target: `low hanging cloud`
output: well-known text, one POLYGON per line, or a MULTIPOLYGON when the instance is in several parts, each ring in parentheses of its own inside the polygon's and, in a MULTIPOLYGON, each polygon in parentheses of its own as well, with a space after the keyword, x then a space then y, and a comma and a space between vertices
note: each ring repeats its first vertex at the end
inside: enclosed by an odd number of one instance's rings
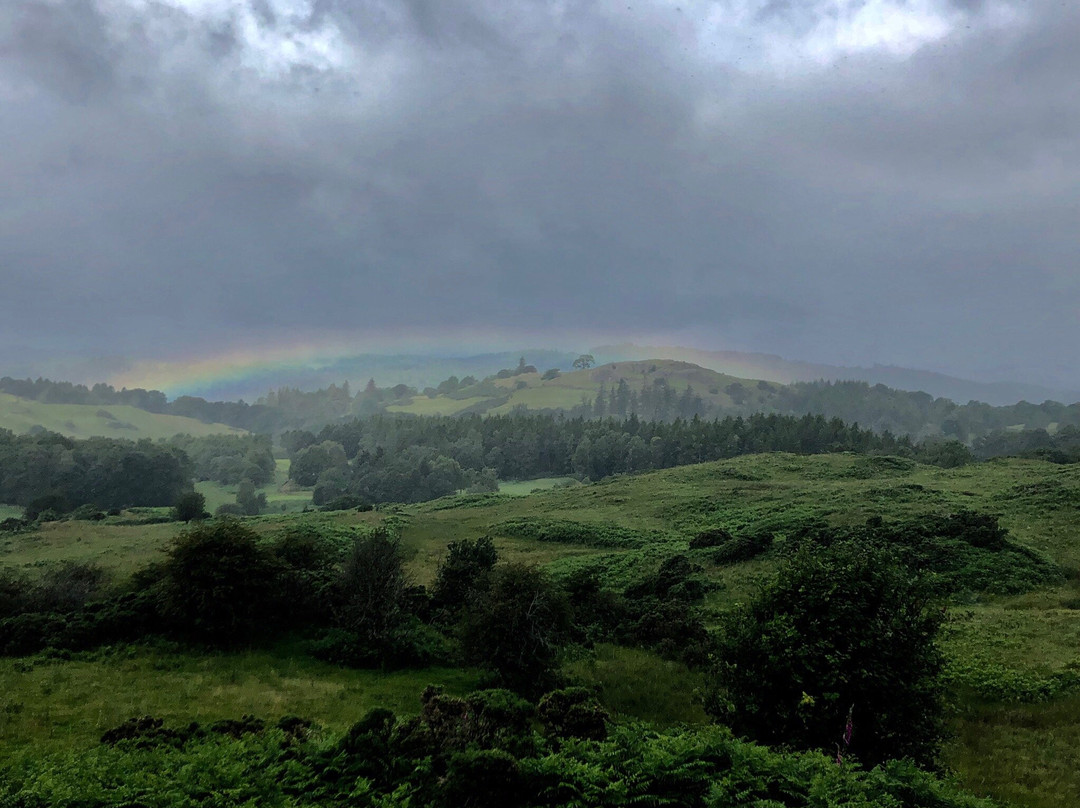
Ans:
POLYGON ((1062 4, 997 0, 685 0, 604 2, 521 0, 57 0, 9 0, 0 11, 0 339, 10 344, 155 357, 222 349, 238 343, 288 343, 292 335, 495 332, 570 334, 665 337, 706 347, 758 350, 819 361, 919 365, 963 375, 1080 385, 1054 349, 1080 339, 1078 249, 1080 12, 1062 4))

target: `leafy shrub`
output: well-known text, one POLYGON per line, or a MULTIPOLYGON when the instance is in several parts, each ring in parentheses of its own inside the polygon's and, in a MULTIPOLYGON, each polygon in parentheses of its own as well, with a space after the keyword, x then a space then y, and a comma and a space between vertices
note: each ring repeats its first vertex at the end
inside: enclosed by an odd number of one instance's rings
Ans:
POLYGON ((70 519, 80 521, 102 521, 105 517, 105 513, 94 505, 90 504, 84 504, 74 509, 69 516, 70 519))
POLYGON ((486 577, 497 563, 498 555, 491 538, 486 536, 472 541, 466 539, 450 543, 446 557, 440 563, 432 589, 432 604, 435 609, 441 609, 452 615, 464 606, 468 598, 486 583, 486 577))
POLYGON ((490 577, 490 586, 473 597, 465 609, 462 620, 461 643, 466 660, 494 672, 502 684, 520 692, 535 693, 544 692, 554 680, 560 649, 570 635, 571 614, 564 594, 538 569, 518 564, 508 564, 494 569, 490 577))
POLYGON ((610 716, 597 699, 595 693, 584 687, 572 687, 550 692, 541 699, 537 706, 537 715, 549 736, 562 739, 573 738, 593 740, 604 740, 607 736, 607 726, 610 716))
POLYGON ((721 544, 713 554, 713 561, 718 564, 727 564, 750 560, 768 551, 774 542, 774 535, 770 532, 760 531, 743 533, 721 544))
POLYGON ((471 749, 452 755, 442 789, 442 798, 438 804, 449 808, 460 806, 467 808, 511 808, 525 804, 526 794, 524 789, 525 779, 515 757, 506 752, 496 749, 471 749))
POLYGON ((693 550, 719 546, 731 540, 732 536, 730 532, 723 528, 719 527, 713 527, 699 532, 689 541, 689 549, 693 550))
POLYGON ((834 750, 844 733, 846 716, 853 716, 855 732, 851 748, 860 760, 872 764, 892 758, 906 757, 932 764, 942 736, 943 658, 935 642, 944 612, 931 606, 929 587, 911 574, 894 553, 865 543, 841 542, 827 548, 805 549, 789 562, 750 604, 725 617, 718 643, 714 685, 706 705, 710 712, 739 733, 768 744, 788 744, 809 749, 834 750))
POLYGON ((663 538, 658 534, 652 534, 607 523, 600 524, 531 517, 519 517, 499 523, 492 528, 492 532, 503 535, 530 539, 543 542, 553 542, 600 547, 636 549, 663 538))
POLYGON ((179 634, 214 644, 230 645, 250 639, 262 623, 274 593, 275 567, 273 556, 259 544, 257 535, 237 521, 226 519, 203 524, 177 537, 169 549, 162 569, 161 594, 161 611, 179 634))

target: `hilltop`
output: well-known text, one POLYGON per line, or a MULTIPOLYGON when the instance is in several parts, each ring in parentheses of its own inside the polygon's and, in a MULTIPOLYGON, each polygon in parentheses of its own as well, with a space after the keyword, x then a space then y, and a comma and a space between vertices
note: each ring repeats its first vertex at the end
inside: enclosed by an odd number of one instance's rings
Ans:
MULTIPOLYGON (((536 411, 558 410, 592 414, 628 415, 631 409, 629 395, 633 395, 640 404, 643 394, 658 390, 660 396, 668 395, 667 407, 675 411, 667 415, 690 415, 694 412, 680 412, 679 399, 688 395, 701 401, 683 401, 681 410, 756 411, 767 410, 783 386, 763 381, 742 379, 677 360, 650 359, 641 361, 618 362, 570 372, 539 371, 507 372, 443 393, 414 395, 386 407, 387 411, 423 415, 471 413, 504 414, 521 409, 536 411), (619 400, 621 383, 625 384, 625 400, 619 400)), ((650 402, 652 409, 663 408, 665 402, 650 402)))

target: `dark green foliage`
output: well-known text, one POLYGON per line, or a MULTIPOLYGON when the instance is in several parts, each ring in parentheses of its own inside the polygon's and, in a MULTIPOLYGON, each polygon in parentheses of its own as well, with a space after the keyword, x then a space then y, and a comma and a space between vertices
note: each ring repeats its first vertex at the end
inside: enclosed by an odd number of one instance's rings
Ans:
POLYGON ((100 738, 101 743, 108 746, 114 746, 121 743, 129 743, 139 748, 149 748, 165 745, 179 747, 186 743, 199 733, 198 725, 193 723, 183 731, 165 727, 162 719, 146 716, 138 718, 131 718, 118 726, 106 731, 100 738))
POLYGON ((91 503, 104 508, 135 506, 171 506, 181 493, 190 489, 191 463, 182 451, 146 439, 135 442, 104 438, 73 440, 49 432, 17 437, 7 430, 0 430, 0 502, 27 506, 27 518, 34 519, 49 511, 59 514, 67 513, 80 505, 91 503))
POLYGON ((486 577, 495 566, 498 556, 491 538, 486 536, 473 541, 465 540, 449 543, 447 555, 439 565, 431 594, 433 608, 444 611, 450 616, 455 615, 475 592, 486 585, 486 577))
POLYGON ((293 626, 312 625, 327 625, 331 620, 331 603, 338 580, 338 565, 341 555, 338 545, 332 542, 311 525, 300 523, 289 527, 274 537, 268 548, 276 562, 275 600, 279 605, 275 617, 281 624, 293 626))
POLYGON ((179 496, 173 507, 173 518, 178 521, 189 522, 195 520, 201 520, 207 517, 205 510, 205 498, 203 494, 193 491, 189 491, 179 496))
POLYGON ((599 702, 594 692, 584 687, 572 687, 550 692, 541 698, 537 706, 537 715, 549 737, 561 739, 574 738, 592 740, 605 740, 608 732, 607 726, 610 716, 599 702))
POLYGON ((463 613, 461 634, 462 650, 468 662, 485 668, 495 673, 500 683, 519 692, 537 694, 548 689, 555 680, 560 648, 570 635, 571 615, 565 595, 538 569, 518 564, 508 564, 492 570, 489 587, 471 598, 463 613))
POLYGON ((69 515, 69 519, 77 521, 101 521, 106 518, 106 514, 94 505, 89 503, 76 507, 69 515))
POLYGON ((552 542, 600 547, 638 549, 656 540, 659 536, 607 523, 600 524, 534 517, 518 517, 493 525, 492 532, 503 535, 530 539, 543 542, 552 542))
POLYGON ((176 435, 166 443, 182 451, 191 461, 194 478, 198 480, 212 480, 225 485, 234 485, 248 479, 256 486, 263 486, 273 481, 276 469, 270 435, 213 435, 201 437, 193 437, 189 435, 176 435))
POLYGON ((66 513, 71 509, 66 497, 58 493, 53 493, 36 497, 27 504, 24 510, 24 519, 31 521, 55 521, 59 515, 66 513))
POLYGON ((321 504, 320 510, 327 511, 356 510, 360 512, 371 511, 373 507, 357 495, 345 494, 334 498, 321 504))
POLYGON ((689 550, 700 549, 716 547, 729 541, 733 538, 730 532, 723 528, 719 527, 714 527, 699 532, 689 541, 689 550))
POLYGON ((1038 586, 1061 581, 1063 572, 1057 566, 1033 551, 1011 541, 995 516, 965 510, 946 515, 928 514, 901 522, 885 523, 879 518, 870 519, 863 527, 833 528, 821 522, 806 525, 793 533, 791 544, 796 547, 806 544, 825 546, 841 541, 853 540, 889 548, 899 554, 905 564, 932 577, 939 592, 948 595, 976 592, 1011 594, 1028 591, 1038 586))
POLYGON ((524 787, 527 782, 515 757, 499 749, 470 749, 451 756, 440 797, 436 804, 448 808, 511 808, 525 804, 526 794, 524 787))
POLYGON ((355 542, 336 587, 333 599, 334 624, 338 631, 325 637, 316 650, 324 658, 359 666, 392 666, 429 663, 444 654, 442 641, 438 633, 422 624, 415 615, 417 607, 415 590, 408 586, 403 570, 398 541, 381 526, 355 542))
POLYGON ((257 515, 265 509, 267 501, 265 493, 256 493, 254 483, 248 479, 240 481, 237 491, 236 498, 236 503, 244 515, 257 515))
POLYGON ((428 729, 437 748, 443 752, 461 751, 471 747, 494 748, 522 756, 535 751, 535 743, 530 722, 535 713, 533 705, 509 690, 493 689, 476 691, 462 698, 445 695, 439 687, 427 687, 421 697, 421 720, 428 729))
POLYGON ((750 560, 768 551, 774 543, 774 535, 767 531, 752 531, 743 533, 720 544, 712 555, 713 561, 718 564, 726 564, 750 560))
POLYGON ((274 592, 276 566, 272 555, 259 544, 257 534, 238 522, 228 519, 218 519, 201 525, 178 537, 169 549, 162 571, 161 592, 161 610, 176 632, 198 641, 214 644, 230 645, 250 640, 262 626, 274 592))
POLYGON ((715 686, 706 705, 712 714, 741 734, 765 743, 836 752, 850 710, 855 724, 851 752, 860 760, 870 764, 905 756, 926 764, 934 762, 943 732, 943 659, 935 641, 945 613, 931 604, 929 587, 902 565, 896 554, 866 543, 840 542, 829 547, 801 551, 750 604, 725 617, 716 652, 715 686))
POLYGON ((657 729, 636 725, 617 725, 602 737, 600 715, 587 691, 568 689, 542 698, 539 713, 550 732, 544 738, 531 730, 532 705, 505 691, 479 691, 457 699, 430 687, 422 695, 420 716, 399 720, 389 709, 373 709, 342 736, 328 738, 308 721, 289 715, 272 726, 253 716, 174 728, 151 716, 132 719, 104 733, 100 747, 43 756, 37 752, 13 757, 0 768, 0 804, 30 808, 113 808, 160 805, 211 808, 228 805, 414 808, 457 808, 461 806, 529 806, 533 808, 621 808, 632 805, 696 808, 809 808, 992 808, 989 802, 971 797, 907 762, 891 762, 869 772, 814 753, 783 753, 736 740, 724 727, 657 729), (586 707, 586 715, 574 718, 576 707, 586 707))

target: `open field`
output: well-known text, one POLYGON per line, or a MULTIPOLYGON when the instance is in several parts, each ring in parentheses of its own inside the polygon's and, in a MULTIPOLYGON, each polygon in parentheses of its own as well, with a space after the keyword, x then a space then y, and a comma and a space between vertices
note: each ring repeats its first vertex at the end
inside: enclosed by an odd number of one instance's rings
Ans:
POLYGON ((518 481, 499 481, 499 493, 515 496, 524 496, 537 491, 550 489, 561 485, 576 484, 576 480, 571 477, 552 477, 518 481))
MULTIPOLYGON (((262 493, 266 495, 269 512, 290 513, 300 511, 311 505, 311 491, 307 489, 296 491, 281 491, 288 479, 289 460, 279 459, 275 462, 275 478, 271 483, 255 490, 257 494, 262 493)), ((201 481, 195 484, 196 490, 205 496, 207 512, 214 513, 220 505, 235 502, 238 486, 226 486, 213 481, 201 481)))
POLYGON ((429 684, 443 685, 451 693, 466 692, 477 685, 475 672, 437 668, 392 673, 346 669, 294 654, 257 651, 196 655, 165 649, 131 647, 115 654, 104 653, 81 660, 0 660, 0 756, 18 746, 36 745, 53 749, 88 746, 104 731, 133 716, 152 715, 180 725, 192 721, 207 722, 249 714, 275 719, 289 714, 309 717, 326 727, 342 732, 373 707, 382 706, 405 714, 418 712, 420 692, 429 684))
POLYGON ((98 436, 136 440, 144 438, 159 439, 181 434, 200 436, 223 434, 247 434, 243 430, 221 424, 207 424, 192 418, 174 415, 152 413, 127 405, 103 405, 49 404, 0 393, 0 428, 22 434, 37 426, 74 438, 81 439, 98 436))
MULTIPOLYGON (((451 497, 410 507, 391 506, 379 511, 264 515, 247 521, 264 536, 303 520, 345 536, 391 517, 399 524, 408 573, 418 583, 430 583, 449 541, 491 535, 502 558, 545 565, 556 576, 596 563, 615 584, 653 567, 663 555, 686 551, 688 539, 707 526, 737 531, 756 526, 776 530, 781 545, 786 527, 812 517, 848 526, 878 515, 889 521, 968 508, 997 515, 1015 540, 1062 565, 1066 573, 1062 583, 1013 597, 975 596, 953 606, 943 641, 959 698, 951 719, 956 735, 944 758, 968 789, 1036 808, 1080 803, 1080 690, 1072 686, 1080 667, 1080 527, 1075 518, 1080 497, 1080 468, 1034 461, 1002 460, 949 470, 902 461, 851 455, 800 456, 770 453, 516 496, 555 480, 508 484, 505 493, 451 497), (586 539, 574 544, 534 540, 511 528, 523 524, 580 525, 586 539)), ((290 711, 310 715, 338 728, 379 697, 407 712, 424 683, 449 675, 451 686, 469 687, 468 674, 422 671, 383 679, 269 651, 199 657, 172 652, 132 650, 130 658, 121 655, 66 662, 0 662, 0 691, 10 694, 0 708, 0 723, 8 743, 90 744, 101 727, 140 711, 197 719, 247 712, 271 717, 290 711), (91 694, 104 682, 116 682, 116 706, 104 705, 91 694), (136 699, 141 689, 168 691, 136 699)), ((698 676, 644 652, 604 646, 567 666, 576 679, 598 686, 608 706, 622 716, 664 722, 702 722, 698 676)), ((105 523, 63 522, 0 538, 0 564, 28 567, 65 559, 94 560, 122 575, 157 557, 182 524, 124 525, 105 523)), ((709 595, 706 606, 717 614, 749 596, 776 564, 770 558, 717 567, 705 551, 690 551, 720 586, 709 595)))

